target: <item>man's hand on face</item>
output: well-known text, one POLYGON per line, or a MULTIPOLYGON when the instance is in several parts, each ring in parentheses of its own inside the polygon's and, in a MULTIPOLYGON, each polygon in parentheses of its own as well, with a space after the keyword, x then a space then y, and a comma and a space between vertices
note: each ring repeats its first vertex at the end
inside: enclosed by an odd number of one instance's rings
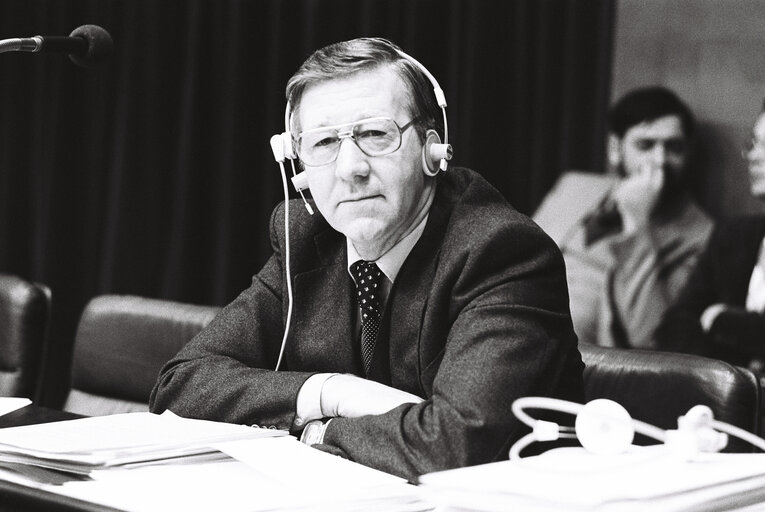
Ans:
POLYGON ((418 403, 424 401, 420 397, 385 385, 378 382, 347 374, 339 374, 331 377, 324 383, 321 394, 321 412, 326 417, 346 417, 351 418, 369 415, 377 415, 385 413, 405 403, 418 403))
POLYGON ((639 172, 622 180, 615 190, 613 196, 623 221, 623 233, 631 234, 647 223, 650 216, 657 203, 664 184, 665 175, 661 167, 647 165, 642 167, 639 172))

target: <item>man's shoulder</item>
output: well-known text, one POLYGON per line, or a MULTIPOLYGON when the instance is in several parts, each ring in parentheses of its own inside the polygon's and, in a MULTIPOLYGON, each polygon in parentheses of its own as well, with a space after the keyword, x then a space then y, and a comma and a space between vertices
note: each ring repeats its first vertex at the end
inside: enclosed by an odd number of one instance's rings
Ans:
POLYGON ((285 224, 285 209, 289 217, 289 223, 290 241, 297 242, 304 239, 309 239, 321 233, 335 234, 341 236, 338 232, 334 231, 318 210, 312 200, 308 201, 313 210, 313 214, 309 213, 303 201, 299 199, 292 199, 288 202, 282 201, 275 206, 271 214, 269 226, 272 237, 277 236, 281 245, 284 243, 285 224))
POLYGON ((445 239, 455 241, 465 249, 476 249, 486 244, 499 248, 504 241, 510 241, 519 246, 531 243, 553 244, 549 238, 532 219, 516 210, 497 189, 478 173, 469 169, 456 167, 447 171, 440 178, 436 199, 430 215, 449 217, 445 227, 445 239))
POLYGON ((439 179, 435 203, 442 209, 448 209, 452 222, 469 223, 479 223, 472 226, 478 231, 488 223, 493 226, 495 217, 499 222, 504 223, 513 220, 527 222, 528 218, 513 208, 503 195, 478 173, 468 168, 456 167, 445 172, 439 179))
POLYGON ((569 171, 561 175, 533 215, 533 219, 561 246, 566 236, 576 224, 598 207, 613 187, 618 178, 613 175, 607 175, 578 171, 569 171))

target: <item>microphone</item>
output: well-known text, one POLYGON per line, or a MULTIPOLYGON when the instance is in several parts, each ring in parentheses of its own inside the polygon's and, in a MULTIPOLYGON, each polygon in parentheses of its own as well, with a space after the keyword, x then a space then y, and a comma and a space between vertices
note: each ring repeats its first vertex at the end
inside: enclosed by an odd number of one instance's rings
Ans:
POLYGON ((68 53, 70 58, 75 64, 85 67, 95 67, 103 63, 113 50, 113 41, 109 33, 101 27, 96 25, 83 25, 73 30, 69 36, 34 36, 30 38, 19 38, 0 40, 0 53, 9 51, 32 52, 61 52, 68 53))

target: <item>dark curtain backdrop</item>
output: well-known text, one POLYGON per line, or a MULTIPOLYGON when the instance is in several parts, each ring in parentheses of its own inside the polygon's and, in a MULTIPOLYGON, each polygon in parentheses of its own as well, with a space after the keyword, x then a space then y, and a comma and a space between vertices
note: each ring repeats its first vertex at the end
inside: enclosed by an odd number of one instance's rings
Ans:
POLYGON ((131 294, 204 304, 226 304, 244 288, 269 255, 267 222, 270 211, 282 198, 280 177, 269 148, 269 136, 282 130, 285 81, 313 49, 338 40, 371 35, 390 38, 426 65, 446 91, 454 164, 476 168, 522 212, 531 213, 560 173, 567 168, 603 170, 604 120, 608 100, 614 7, 612 0, 551 1, 539 0, 251 0, 0 0, 0 39, 37 35, 65 35, 81 24, 100 24, 112 34, 116 50, 105 68, 93 70, 76 67, 64 55, 1 53, 0 57, 0 270, 50 285, 54 296, 54 315, 42 404, 58 406, 66 393, 72 342, 79 314, 90 297, 106 293, 131 294))

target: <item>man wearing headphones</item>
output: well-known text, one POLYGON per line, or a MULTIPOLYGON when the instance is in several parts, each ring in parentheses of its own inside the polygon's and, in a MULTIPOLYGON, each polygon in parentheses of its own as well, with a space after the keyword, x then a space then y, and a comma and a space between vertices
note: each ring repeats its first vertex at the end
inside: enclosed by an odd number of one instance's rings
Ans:
POLYGON ((427 71, 393 44, 381 39, 359 39, 331 45, 315 52, 288 82, 288 130, 319 214, 312 215, 292 200, 287 227, 283 219, 285 204, 278 205, 271 219, 272 256, 247 289, 222 311, 214 321, 164 366, 151 397, 151 411, 169 410, 184 416, 287 429, 316 447, 409 479, 427 472, 506 459, 510 445, 525 433, 525 428, 512 414, 510 405, 517 396, 536 395, 583 401, 582 364, 569 312, 563 260, 558 248, 534 223, 514 210, 479 174, 461 167, 438 173, 444 151, 433 151, 445 129, 427 71), (288 297, 293 292, 295 304, 290 320, 288 297), (290 251, 285 242, 285 226, 289 232, 290 251))

